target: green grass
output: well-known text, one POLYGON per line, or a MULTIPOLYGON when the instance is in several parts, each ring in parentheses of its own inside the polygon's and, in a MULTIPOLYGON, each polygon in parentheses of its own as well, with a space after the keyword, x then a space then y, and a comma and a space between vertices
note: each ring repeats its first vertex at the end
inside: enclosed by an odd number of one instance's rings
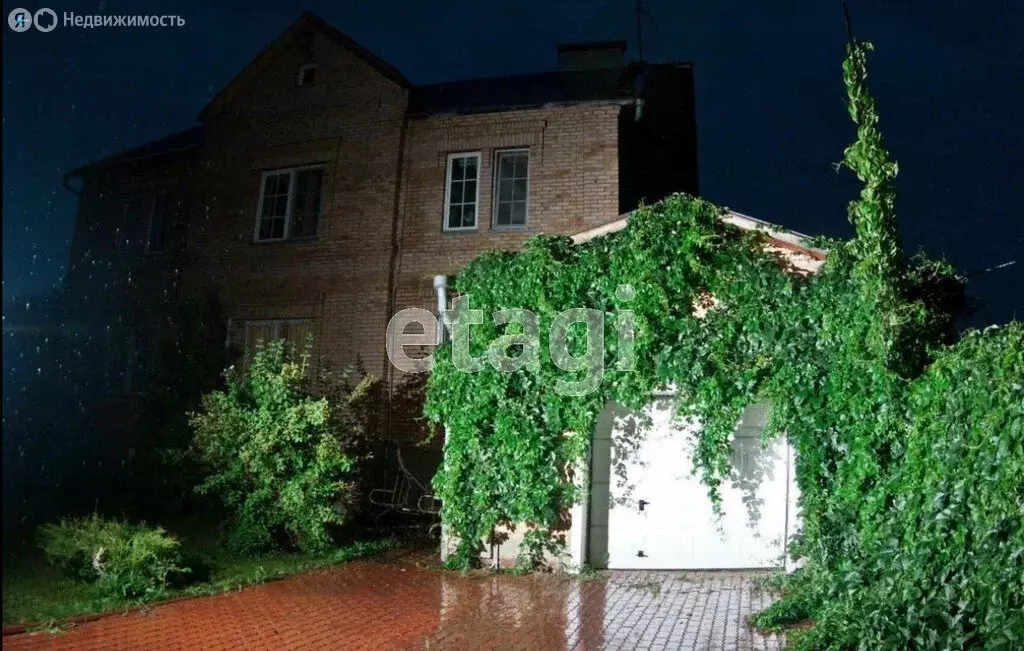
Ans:
POLYGON ((59 619, 117 608, 119 604, 98 595, 91 585, 68 578, 55 569, 47 565, 38 557, 24 557, 4 561, 2 590, 3 600, 3 624, 45 622, 52 619, 59 619))
MULTIPOLYGON (((399 543, 395 538, 377 539, 355 535, 327 553, 315 556, 298 553, 274 553, 257 556, 247 556, 231 553, 221 543, 215 529, 201 520, 185 520, 167 528, 181 538, 185 556, 197 560, 207 569, 197 573, 196 581, 184 587, 169 590, 159 601, 186 596, 210 595, 239 589, 249 585, 330 566, 359 558, 375 555, 397 547, 399 543)), ((45 563, 40 552, 28 546, 13 552, 5 552, 2 585, 3 607, 2 624, 33 624, 47 628, 56 620, 83 615, 120 610, 142 605, 143 601, 112 598, 100 595, 92 585, 69 577, 45 563)))

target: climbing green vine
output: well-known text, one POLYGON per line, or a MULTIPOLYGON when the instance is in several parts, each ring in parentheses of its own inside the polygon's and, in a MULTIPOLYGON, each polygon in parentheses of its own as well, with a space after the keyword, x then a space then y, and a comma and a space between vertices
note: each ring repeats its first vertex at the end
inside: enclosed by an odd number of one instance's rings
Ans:
MULTIPOLYGON (((1018 322, 952 342, 954 310, 963 286, 945 263, 903 256, 896 225, 894 179, 898 169, 883 145, 875 104, 866 87, 868 43, 851 42, 843 71, 858 140, 845 151, 843 162, 865 185, 849 211, 856 238, 817 243, 830 251, 823 267, 813 277, 794 272, 783 259, 765 249, 762 234, 742 231, 720 220, 723 210, 703 200, 680 194, 634 212, 625 230, 575 246, 568 238, 535 237, 519 252, 490 252, 475 259, 456 280, 456 290, 486 313, 520 307, 538 315, 541 336, 536 359, 516 372, 501 372, 488 364, 473 374, 458 369, 448 343, 437 351, 424 412, 446 430, 445 461, 434 482, 446 525, 459 542, 452 563, 465 567, 477 562, 485 538, 500 524, 526 523, 524 562, 538 563, 545 552, 557 551, 566 511, 578 497, 570 471, 583 458, 599 414, 609 401, 640 410, 658 386, 674 384, 680 397, 680 415, 702 423, 693 461, 716 506, 719 485, 730 469, 731 437, 743 408, 759 400, 772 405, 765 436, 785 435, 796 450, 803 530, 790 551, 807 562, 787 584, 783 601, 759 616, 759 625, 772 626, 807 617, 817 623, 798 643, 804 648, 1016 648, 1024 642, 1024 385, 1024 332, 1018 322), (559 312, 587 307, 604 316, 602 380, 591 393, 574 397, 555 390, 558 381, 582 381, 592 369, 563 370, 549 351, 551 327, 559 312)), ((512 358, 524 346, 508 335, 524 332, 522 323, 497 324, 489 318, 471 328, 470 354, 483 358, 494 344, 512 358)), ((569 352, 579 357, 588 347, 586 324, 569 328, 569 352)))

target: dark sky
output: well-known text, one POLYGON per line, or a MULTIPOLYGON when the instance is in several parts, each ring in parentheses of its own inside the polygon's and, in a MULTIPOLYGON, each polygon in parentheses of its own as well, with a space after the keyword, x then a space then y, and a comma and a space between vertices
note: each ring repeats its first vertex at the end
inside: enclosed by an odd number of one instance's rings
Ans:
MULTIPOLYGON (((69 28, 17 34, 3 26, 3 305, 19 306, 60 281, 66 269, 75 198, 60 187, 61 174, 75 166, 192 125, 204 104, 307 7, 401 70, 414 83, 548 70, 554 67, 556 42, 624 38, 635 56, 633 0, 546 0, 542 2, 426 2, 419 0, 360 2, 227 2, 223 0, 126 1, 22 0, 4 3, 4 19, 14 6, 90 15, 177 14, 186 19, 184 28, 69 28)), ((974 276, 969 289, 985 306, 973 323, 980 325, 1024 317, 1024 11, 1024 0, 936 0, 926 3, 849 0, 856 34, 875 43, 871 83, 881 109, 883 130, 900 165, 899 214, 906 248, 943 256, 967 273, 1010 260, 1021 260, 1013 267, 974 276)), ((838 1, 766 2, 758 0, 646 0, 645 56, 652 61, 688 60, 696 65, 701 194, 721 205, 807 233, 850 236, 845 208, 858 189, 849 171, 837 175, 832 166, 855 134, 845 109, 840 67, 846 37, 838 1)))

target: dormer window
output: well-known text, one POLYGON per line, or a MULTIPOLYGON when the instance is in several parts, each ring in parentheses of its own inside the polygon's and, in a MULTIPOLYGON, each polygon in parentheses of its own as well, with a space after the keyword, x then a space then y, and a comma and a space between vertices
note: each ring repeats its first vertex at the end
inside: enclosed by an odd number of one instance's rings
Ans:
POLYGON ((302 87, 311 86, 313 85, 315 77, 316 68, 315 64, 308 64, 300 67, 298 75, 298 86, 302 87))

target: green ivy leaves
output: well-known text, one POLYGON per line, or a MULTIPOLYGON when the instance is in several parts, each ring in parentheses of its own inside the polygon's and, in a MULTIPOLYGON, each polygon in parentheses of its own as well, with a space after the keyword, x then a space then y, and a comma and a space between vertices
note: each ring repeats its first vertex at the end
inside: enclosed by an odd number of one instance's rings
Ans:
MULTIPOLYGON (((513 373, 457 371, 447 346, 441 348, 429 383, 426 416, 447 431, 444 466, 434 480, 446 523, 461 542, 453 563, 467 568, 477 560, 481 541, 499 524, 533 522, 522 561, 531 564, 555 548, 563 516, 575 497, 569 474, 585 456, 587 440, 604 405, 613 400, 632 409, 642 409, 654 388, 672 383, 682 398, 679 415, 702 423, 693 463, 717 506, 719 483, 730 471, 731 437, 744 407, 760 399, 772 404, 766 435, 785 434, 796 450, 803 529, 791 552, 808 560, 784 591, 785 599, 758 618, 765 627, 810 616, 818 624, 796 644, 804 649, 1019 648, 1024 642, 1024 356, 1024 331, 1018 323, 991 332, 970 334, 951 348, 953 314, 962 303, 962 282, 948 265, 920 257, 904 261, 896 222, 894 178, 899 170, 884 147, 875 103, 866 86, 868 43, 851 43, 843 71, 858 138, 845 152, 844 162, 865 185, 849 208, 857 236, 849 242, 828 241, 829 258, 817 275, 807 278, 787 273, 783 262, 763 249, 761 238, 721 222, 721 208, 683 194, 635 211, 626 230, 576 246, 565 238, 534 237, 520 253, 489 253, 474 260, 458 279, 457 288, 485 312, 518 307, 539 315, 541 344, 536 364, 513 373), (551 359, 547 340, 554 315, 571 308, 590 308, 604 313, 609 334, 626 308, 637 326, 631 346, 637 360, 631 371, 616 368, 617 340, 606 337, 604 373, 595 391, 581 396, 564 396, 554 388, 565 375, 551 359), (627 304, 615 297, 621 284, 636 290, 627 304)), ((512 330, 489 321, 473 331, 475 355, 512 330)))

